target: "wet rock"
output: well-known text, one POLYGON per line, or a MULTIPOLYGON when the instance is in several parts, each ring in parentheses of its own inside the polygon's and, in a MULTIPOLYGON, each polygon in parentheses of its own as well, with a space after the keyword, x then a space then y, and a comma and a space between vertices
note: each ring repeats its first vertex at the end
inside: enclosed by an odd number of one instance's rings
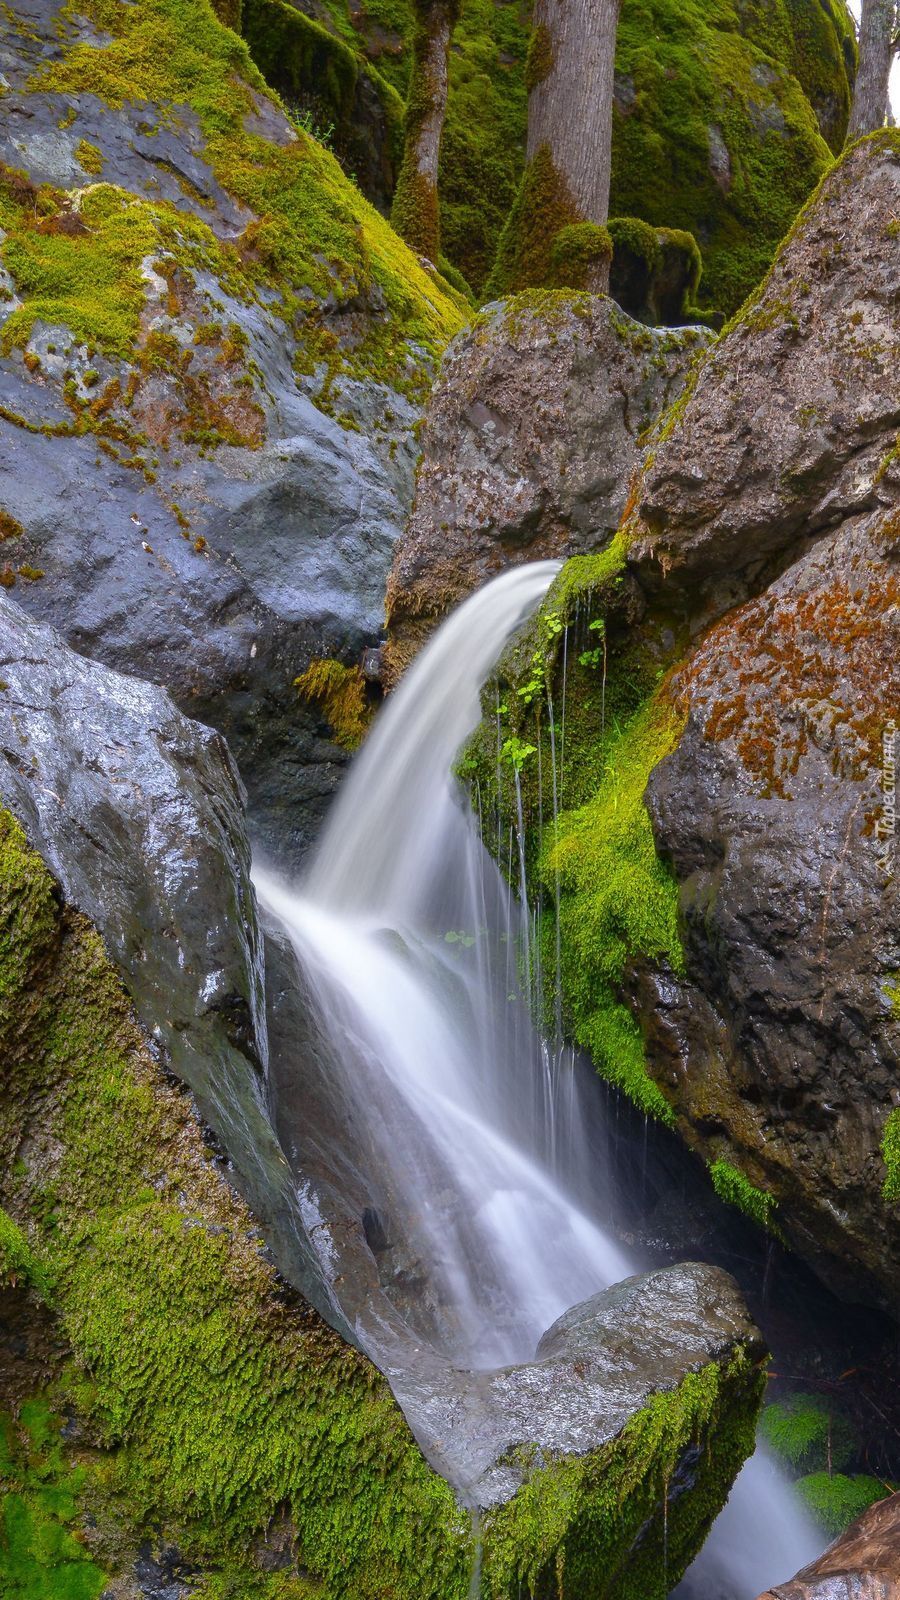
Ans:
POLYGON ((894 1494, 874 1505, 858 1519, 815 1561, 801 1571, 790 1581, 770 1589, 758 1600, 896 1600, 900 1593, 900 1494, 894 1494))
POLYGON ((387 594, 389 640, 386 665, 389 678, 394 680, 439 620, 469 592, 510 564, 582 553, 603 544, 620 519, 633 473, 642 459, 641 434, 681 392, 691 363, 712 336, 702 329, 648 329, 625 315, 609 298, 562 293, 527 295, 487 308, 473 329, 460 336, 448 351, 428 410, 413 513, 393 559, 387 594))
POLYGON ((72 652, 52 630, 30 618, 9 598, 0 595, 0 800, 19 820, 60 884, 66 900, 96 923, 162 1062, 193 1090, 204 1120, 224 1151, 235 1180, 270 1236, 282 1270, 340 1325, 341 1316, 325 1290, 307 1242, 287 1164, 274 1135, 266 1109, 267 1038, 261 938, 251 884, 241 782, 221 736, 179 713, 164 690, 115 673, 72 652))

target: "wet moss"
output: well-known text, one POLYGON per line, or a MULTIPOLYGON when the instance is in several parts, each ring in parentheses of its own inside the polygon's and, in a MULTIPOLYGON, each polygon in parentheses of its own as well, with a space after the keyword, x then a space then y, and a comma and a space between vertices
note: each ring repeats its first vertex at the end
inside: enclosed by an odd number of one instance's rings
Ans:
POLYGON ((714 1189, 719 1198, 741 1210, 761 1227, 776 1232, 775 1223, 777 1203, 772 1195, 754 1186, 741 1171, 724 1159, 718 1159, 709 1164, 710 1175, 714 1189))
POLYGON ((900 1200, 900 1107, 890 1113, 885 1124, 881 1148, 882 1156, 886 1170, 886 1174, 883 1185, 883 1193, 885 1198, 890 1201, 900 1200))
POLYGON ((816 1520, 832 1538, 840 1533, 873 1504, 893 1492, 893 1485, 865 1474, 847 1475, 822 1471, 796 1480, 795 1488, 816 1520))
POLYGON ((726 1498, 733 1476, 754 1447, 755 1418, 764 1383, 762 1372, 750 1372, 746 1356, 740 1353, 724 1369, 713 1364, 687 1376, 675 1390, 654 1396, 617 1439, 583 1460, 557 1462, 541 1467, 510 1505, 487 1515, 484 1526, 496 1558, 486 1592, 492 1599, 510 1594, 591 1596, 591 1600, 663 1600, 699 1549, 710 1522, 726 1498), (680 1466, 699 1452, 695 1480, 689 1493, 670 1493, 680 1466), (712 1435, 713 1449, 703 1444, 712 1435))
POLYGON ((66 1461, 60 1435, 61 1419, 53 1414, 47 1401, 40 1397, 23 1405, 17 1418, 0 1412, 0 1589, 7 1600, 95 1600, 107 1586, 107 1576, 92 1559, 78 1528, 78 1501, 86 1476, 85 1470, 66 1461))

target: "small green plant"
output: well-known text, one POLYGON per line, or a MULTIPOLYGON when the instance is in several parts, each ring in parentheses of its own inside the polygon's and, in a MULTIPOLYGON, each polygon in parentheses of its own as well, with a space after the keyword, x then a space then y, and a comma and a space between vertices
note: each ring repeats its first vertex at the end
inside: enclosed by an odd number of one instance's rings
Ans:
POLYGON ((892 1492, 892 1486, 868 1475, 846 1475, 839 1473, 818 1472, 799 1479, 795 1486, 811 1513, 827 1532, 833 1536, 841 1532, 872 1505, 892 1492))
POLYGON ((807 1473, 822 1470, 831 1471, 846 1467, 855 1455, 857 1444, 853 1429, 840 1412, 820 1396, 801 1393, 793 1393, 766 1406, 760 1418, 760 1432, 766 1443, 793 1468, 807 1473))
POLYGON ((516 772, 520 772, 526 761, 536 753, 536 746, 520 739, 514 735, 504 741, 501 750, 501 756, 513 766, 516 772))
POLYGON ((889 1115, 886 1121, 882 1141, 882 1156, 887 1170, 883 1186, 883 1196, 890 1201, 900 1200, 900 1108, 896 1108, 889 1115))
POLYGON ((721 1199, 741 1210, 762 1227, 774 1232, 777 1203, 773 1196, 751 1184, 742 1172, 725 1160, 719 1159, 709 1165, 710 1174, 715 1191, 721 1199))

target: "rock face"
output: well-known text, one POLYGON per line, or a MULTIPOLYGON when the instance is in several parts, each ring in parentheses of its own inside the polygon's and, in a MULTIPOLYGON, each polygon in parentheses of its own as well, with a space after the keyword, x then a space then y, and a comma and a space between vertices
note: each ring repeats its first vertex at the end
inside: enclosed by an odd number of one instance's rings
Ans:
POLYGON ((437 622, 468 593, 509 564, 574 554, 602 545, 622 515, 631 479, 642 458, 641 435, 682 390, 691 364, 711 337, 705 329, 648 329, 626 316, 606 297, 551 292, 518 297, 490 308, 449 349, 428 410, 414 508, 396 552, 388 584, 387 678, 394 680, 437 622))
POLYGON ((718 611, 758 590, 805 546, 853 516, 894 499, 883 466, 900 426, 900 400, 890 378, 900 353, 897 299, 900 288, 900 256, 894 246, 893 221, 900 203, 900 147, 893 132, 860 143, 830 174, 761 288, 699 369, 687 402, 649 461, 637 495, 643 528, 631 555, 646 591, 683 597, 695 619, 706 604, 718 611))
POLYGON ((314 656, 355 660, 381 634, 384 579, 411 498, 414 424, 440 348, 464 318, 361 197, 325 150, 285 118, 239 42, 196 0, 164 24, 156 13, 126 5, 102 8, 104 33, 91 26, 91 5, 59 25, 55 7, 24 1, 5 22, 0 67, 8 84, 0 140, 0 269, 7 296, 0 301, 0 499, 3 578, 27 609, 57 627, 77 650, 165 685, 182 707, 225 731, 249 789, 257 831, 281 850, 300 853, 345 758, 321 720, 299 701, 292 682, 314 656), (203 82, 182 66, 195 42, 203 82), (135 83, 132 62, 155 62, 135 83))
POLYGON ((777 1198, 781 1225, 791 1242, 840 1289, 895 1305, 900 1266, 893 1209, 884 1197, 881 1143, 895 1097, 900 1024, 893 998, 900 958, 893 792, 900 701, 895 442, 900 410, 888 376, 900 352, 900 263, 888 242, 900 193, 900 146, 892 134, 859 144, 832 174, 740 324, 715 348, 670 435, 659 446, 638 493, 643 528, 630 563, 652 605, 679 605, 695 618, 745 599, 709 630, 673 681, 672 695, 689 717, 680 745, 653 772, 646 795, 657 846, 678 877, 686 977, 662 973, 637 985, 648 1022, 651 1070, 675 1105, 692 1142, 709 1157, 733 1158, 753 1183, 777 1198))
POLYGON ((758 1600, 896 1600, 900 1592, 900 1495, 893 1494, 872 1507, 840 1536, 821 1557, 797 1574, 794 1579, 767 1592, 758 1600))

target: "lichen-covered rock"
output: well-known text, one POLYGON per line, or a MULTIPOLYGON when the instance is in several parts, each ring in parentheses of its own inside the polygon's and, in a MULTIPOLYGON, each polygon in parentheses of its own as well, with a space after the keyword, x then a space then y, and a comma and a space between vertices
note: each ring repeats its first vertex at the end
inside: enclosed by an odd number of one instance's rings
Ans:
POLYGON ((828 178, 756 298, 699 371, 696 386, 663 434, 639 489, 639 534, 628 561, 651 607, 681 608, 693 622, 751 594, 706 633, 669 688, 687 722, 683 738, 650 777, 647 802, 658 850, 677 875, 685 967, 636 980, 652 1072, 677 1111, 688 1138, 709 1160, 732 1159, 753 1187, 772 1196, 784 1234, 838 1289, 894 1305, 900 1276, 895 1220, 882 1149, 894 1104, 900 1031, 893 997, 900 958, 892 799, 899 704, 896 436, 900 415, 888 378, 900 354, 900 258, 891 244, 900 189, 900 146, 890 133, 858 144, 828 178))
POLYGON ((823 1555, 806 1567, 791 1580, 777 1585, 758 1600, 850 1600, 895 1600, 900 1591, 900 1495, 893 1494, 875 1504, 836 1540, 823 1555))
POLYGON ((397 547, 386 594, 389 634, 386 667, 391 682, 434 626, 466 594, 511 563, 577 554, 605 543, 623 512, 632 475, 642 459, 642 434, 681 392, 691 364, 711 337, 704 329, 651 330, 629 319, 607 297, 553 292, 523 295, 489 308, 448 350, 427 414, 414 508, 407 528, 397 547))
POLYGON ((0 128, 0 254, 7 296, 0 303, 0 507, 7 518, 0 567, 24 605, 52 624, 79 650, 164 684, 180 704, 225 731, 251 792, 259 830, 302 849, 344 757, 292 685, 313 657, 355 658, 379 637, 384 579, 412 492, 413 431, 439 350, 465 319, 456 301, 422 269, 320 144, 285 117, 239 39, 216 21, 205 0, 58 7, 26 1, 2 18, 3 119, 0 128))

